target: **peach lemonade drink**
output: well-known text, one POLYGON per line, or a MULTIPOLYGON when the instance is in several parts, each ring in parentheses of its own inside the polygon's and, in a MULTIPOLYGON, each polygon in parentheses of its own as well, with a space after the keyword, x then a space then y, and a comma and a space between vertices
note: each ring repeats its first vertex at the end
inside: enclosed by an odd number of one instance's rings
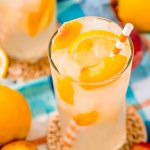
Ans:
POLYGON ((125 124, 126 116, 126 104, 125 97, 130 75, 133 50, 131 41, 128 39, 119 55, 111 55, 116 42, 122 29, 116 24, 109 20, 95 17, 84 17, 64 23, 53 37, 50 44, 50 60, 53 79, 55 91, 58 102, 61 122, 62 136, 66 135, 67 128, 71 119, 81 128, 80 132, 73 137, 77 139, 72 143, 73 139, 68 134, 68 143, 64 143, 64 150, 116 150, 122 146, 126 139, 126 128, 125 124))

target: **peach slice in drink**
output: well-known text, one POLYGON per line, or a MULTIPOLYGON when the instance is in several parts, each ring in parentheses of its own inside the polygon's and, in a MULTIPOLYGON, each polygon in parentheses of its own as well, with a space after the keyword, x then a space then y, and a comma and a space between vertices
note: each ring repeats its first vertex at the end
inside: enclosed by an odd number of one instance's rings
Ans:
POLYGON ((127 61, 127 57, 125 56, 119 55, 117 55, 113 57, 107 57, 98 64, 93 66, 87 67, 82 70, 80 76, 80 80, 84 82, 102 82, 114 77, 123 70, 125 66, 127 61))
MULTIPOLYGON (((114 77, 118 74, 122 72, 125 67, 127 62, 127 56, 117 55, 113 57, 107 57, 101 61, 102 62, 98 64, 93 66, 87 67, 82 70, 80 74, 80 81, 84 82, 93 83, 100 82, 104 82, 114 77)), ((91 90, 100 87, 100 85, 98 86, 93 84, 90 85, 86 84, 88 85, 81 84, 81 87, 87 90, 91 90)), ((106 83, 102 85, 105 86, 108 84, 106 83)), ((113 82, 109 82, 110 85, 113 82)))
POLYGON ((58 79, 58 83, 57 81, 58 87, 58 92, 61 99, 68 104, 73 105, 74 103, 74 99, 73 98, 74 94, 74 90, 72 84, 71 85, 71 80, 68 78, 61 78, 63 79, 58 79))
POLYGON ((80 22, 76 21, 71 21, 70 23, 64 24, 62 28, 61 27, 59 31, 58 29, 58 32, 53 41, 52 50, 58 50, 66 48, 68 45, 78 37, 80 33, 82 28, 82 24, 80 22))
POLYGON ((74 121, 80 126, 88 126, 93 124, 96 123, 96 122, 99 118, 100 117, 99 112, 95 111, 89 111, 91 112, 81 113, 80 113, 74 117, 74 121))

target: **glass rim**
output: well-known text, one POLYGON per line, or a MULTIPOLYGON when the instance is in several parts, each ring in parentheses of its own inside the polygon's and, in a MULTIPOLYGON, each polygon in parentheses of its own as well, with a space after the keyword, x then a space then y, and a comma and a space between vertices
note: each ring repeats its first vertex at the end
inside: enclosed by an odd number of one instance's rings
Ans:
MULTIPOLYGON (((131 51, 131 53, 126 66, 122 71, 113 77, 108 79, 104 81, 96 82, 85 82, 72 79, 70 80, 73 82, 78 84, 87 85, 102 85, 113 82, 114 81, 120 77, 126 70, 129 66, 132 61, 133 57, 134 51, 133 43, 130 36, 129 35, 128 39, 131 51)), ((53 38, 54 38, 58 31, 58 28, 57 30, 50 39, 50 41, 48 47, 48 56, 50 63, 50 64, 59 75, 63 77, 67 77, 66 76, 60 73, 60 72, 53 61, 51 55, 51 47, 53 38)), ((91 16, 105 21, 114 23, 115 24, 119 27, 121 28, 121 26, 114 22, 106 18, 94 16, 91 16)), ((86 17, 81 17, 81 18, 85 18, 86 17)), ((80 18, 76 18, 79 19, 80 19, 80 18)), ((76 20, 75 18, 74 20, 76 20)))

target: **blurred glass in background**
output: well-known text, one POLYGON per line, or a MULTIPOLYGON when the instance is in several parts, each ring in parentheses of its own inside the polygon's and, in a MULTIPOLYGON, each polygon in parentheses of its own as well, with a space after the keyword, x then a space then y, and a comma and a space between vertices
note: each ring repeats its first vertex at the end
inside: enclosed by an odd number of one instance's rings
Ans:
POLYGON ((10 57, 20 60, 33 62, 45 56, 47 52, 47 46, 50 39, 53 33, 55 32, 56 28, 56 0, 12 0, 14 1, 8 0, 0 0, 0 46, 7 52, 10 57))

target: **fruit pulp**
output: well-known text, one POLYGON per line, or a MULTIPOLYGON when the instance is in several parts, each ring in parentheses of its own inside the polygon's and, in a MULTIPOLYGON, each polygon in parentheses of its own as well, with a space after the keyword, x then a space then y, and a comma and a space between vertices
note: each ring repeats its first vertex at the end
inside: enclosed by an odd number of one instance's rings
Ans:
POLYGON ((131 63, 128 63, 132 57, 132 51, 128 40, 119 55, 114 56, 112 52, 118 36, 121 32, 121 28, 113 22, 101 18, 91 17, 84 17, 66 23, 60 28, 55 36, 52 40, 51 51, 51 68, 55 91, 59 108, 62 132, 62 137, 66 132, 70 119, 74 119, 78 126, 85 128, 77 135, 77 140, 73 143, 73 147, 69 148, 63 148, 66 150, 116 150, 124 144, 126 137, 126 128, 125 124, 126 116, 126 107, 125 96, 130 76, 131 68, 131 63))

